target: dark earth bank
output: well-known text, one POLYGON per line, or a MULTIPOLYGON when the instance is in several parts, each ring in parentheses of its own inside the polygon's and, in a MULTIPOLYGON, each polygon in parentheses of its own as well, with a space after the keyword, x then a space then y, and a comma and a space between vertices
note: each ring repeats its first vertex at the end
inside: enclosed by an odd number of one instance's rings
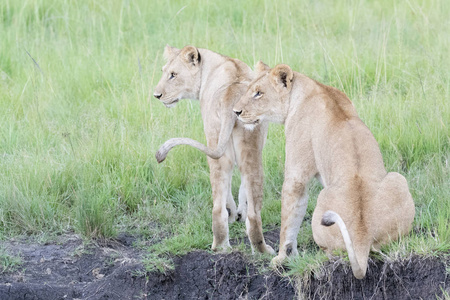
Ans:
POLYGON ((113 241, 86 244, 76 235, 62 236, 58 241, 44 244, 25 240, 3 241, 1 247, 11 254, 21 256, 22 264, 17 270, 0 273, 0 300, 21 299, 40 299, 45 300, 60 299, 251 299, 439 299, 450 293, 450 280, 446 270, 449 260, 413 256, 407 259, 392 262, 370 261, 369 268, 366 278, 362 280, 355 280, 348 265, 340 260, 327 263, 319 272, 301 280, 279 276, 276 272, 263 272, 239 252, 224 254, 211 254, 205 251, 195 251, 181 257, 174 257, 175 269, 164 273, 155 272, 145 273, 141 261, 145 251, 132 246, 135 239, 128 235, 123 234, 113 241))

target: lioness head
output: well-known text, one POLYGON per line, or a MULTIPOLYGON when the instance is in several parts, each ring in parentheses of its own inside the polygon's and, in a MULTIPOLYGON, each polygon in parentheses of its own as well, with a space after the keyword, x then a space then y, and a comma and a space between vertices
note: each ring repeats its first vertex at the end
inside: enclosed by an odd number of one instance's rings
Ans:
POLYGON ((256 79, 250 84, 246 94, 236 104, 233 109, 240 121, 242 121, 247 129, 252 129, 258 124, 265 120, 272 122, 283 123, 286 110, 288 103, 288 99, 291 91, 293 78, 293 72, 289 66, 281 64, 271 69, 266 65, 259 61, 256 67, 257 74, 256 79))
POLYGON ((201 57, 198 49, 192 46, 186 46, 182 49, 178 49, 167 45, 164 51, 164 56, 167 62, 162 68, 162 76, 154 91, 154 97, 160 100, 167 107, 173 107, 179 100, 187 98, 194 99, 198 99, 199 95, 201 76, 201 57))

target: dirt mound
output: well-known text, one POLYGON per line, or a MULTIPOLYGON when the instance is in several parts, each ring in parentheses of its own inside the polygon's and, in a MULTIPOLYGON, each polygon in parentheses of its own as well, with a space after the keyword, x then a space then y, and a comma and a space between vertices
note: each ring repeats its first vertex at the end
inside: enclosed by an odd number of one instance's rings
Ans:
POLYGON ((446 270, 446 263, 436 258, 426 258, 418 256, 412 256, 409 258, 391 262, 376 260, 377 261, 370 260, 368 270, 365 278, 361 280, 357 280, 353 275, 349 265, 341 260, 331 263, 326 264, 320 273, 315 276, 311 276, 308 281, 303 287, 303 293, 307 295, 307 299, 422 299, 437 299, 437 296, 442 297, 444 291, 450 292, 450 277, 446 270))
POLYGON ((50 244, 31 243, 25 240, 3 242, 2 246, 10 253, 22 256, 23 266, 17 271, 0 274, 0 299, 127 299, 293 299, 299 297, 297 286, 301 286, 301 293, 305 299, 434 299, 445 291, 450 292, 450 283, 444 262, 435 258, 425 258, 414 256, 407 260, 391 262, 371 261, 366 278, 362 280, 355 280, 348 265, 340 260, 326 264, 321 271, 311 276, 302 284, 296 284, 292 278, 282 277, 273 272, 261 272, 259 268, 247 260, 242 253, 214 254, 203 251, 195 251, 181 257, 174 257, 175 270, 165 273, 145 273, 140 260, 145 253, 132 246, 134 238, 127 235, 121 235, 118 240, 86 245, 77 236, 68 236, 50 244))
MULTIPOLYGON (((143 267, 139 262, 140 254, 131 247, 127 246, 127 236, 122 236, 123 240, 111 241, 107 243, 84 245, 81 239, 76 236, 65 236, 50 244, 31 243, 24 240, 6 242, 4 246, 10 253, 21 257, 23 264, 19 270, 0 275, 0 299, 101 299, 106 293, 97 294, 112 284, 113 280, 125 278, 129 279, 138 278, 132 274, 143 267)), ((134 295, 127 286, 115 299, 125 299, 129 295, 134 295)), ((115 295, 113 290, 111 295, 115 295)))
POLYGON ((175 269, 168 273, 145 273, 140 260, 145 253, 132 247, 131 237, 122 235, 118 240, 85 246, 79 238, 72 236, 50 244, 42 245, 25 241, 15 241, 3 243, 9 253, 21 256, 23 264, 20 270, 0 275, 0 300, 19 299, 166 299, 235 299, 239 298, 262 299, 294 299, 296 290, 287 278, 282 278, 273 273, 259 274, 258 269, 246 260, 243 254, 238 252, 214 255, 204 251, 191 252, 184 257, 174 257, 175 269))
POLYGON ((224 254, 212 255, 206 252, 200 251, 196 251, 188 254, 180 258, 175 259, 176 269, 168 275, 159 275, 149 278, 148 295, 153 299, 237 299, 241 298, 246 299, 291 299, 295 298, 295 289, 288 278, 282 278, 272 272, 265 274, 260 274, 255 266, 249 263, 241 253, 235 252, 228 254, 224 254))

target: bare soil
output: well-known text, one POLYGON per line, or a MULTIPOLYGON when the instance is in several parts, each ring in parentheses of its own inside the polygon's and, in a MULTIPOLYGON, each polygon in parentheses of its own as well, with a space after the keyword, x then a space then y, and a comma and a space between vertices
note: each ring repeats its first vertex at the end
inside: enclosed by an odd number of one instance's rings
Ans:
MULTIPOLYGON (((2 242, 2 246, 10 253, 21 257, 23 264, 16 270, 0 274, 0 300, 21 299, 49 300, 54 299, 295 299, 300 297, 306 299, 436 299, 445 293, 450 293, 450 282, 446 267, 450 262, 442 259, 415 256, 399 261, 388 262, 376 260, 370 262, 366 278, 362 280, 355 280, 348 265, 340 260, 328 263, 317 274, 313 274, 300 282, 297 278, 281 277, 274 271, 262 271, 239 252, 224 254, 214 254, 204 251, 195 251, 181 257, 174 257, 175 269, 166 273, 152 272, 145 272, 141 260, 145 252, 133 246, 137 238, 123 233, 116 240, 86 244, 78 237, 74 235, 63 236, 56 241, 44 244, 23 239, 2 242)), ((268 233, 267 239, 271 244, 276 243, 274 231, 268 233)))

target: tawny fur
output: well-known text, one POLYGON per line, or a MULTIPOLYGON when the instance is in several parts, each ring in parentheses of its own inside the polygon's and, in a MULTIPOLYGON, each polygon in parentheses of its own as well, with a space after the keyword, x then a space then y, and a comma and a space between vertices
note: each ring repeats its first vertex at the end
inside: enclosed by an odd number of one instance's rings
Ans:
POLYGON ((170 149, 178 145, 190 145, 200 150, 208 155, 208 162, 210 169, 210 180, 212 188, 213 205, 212 220, 213 238, 212 249, 216 250, 230 248, 228 232, 228 222, 232 222, 237 217, 246 222, 247 226, 247 232, 253 248, 260 252, 274 253, 273 249, 266 244, 262 232, 261 216, 263 175, 262 162, 262 150, 267 134, 267 124, 253 131, 245 130, 242 123, 236 121, 236 117, 232 110, 233 106, 245 92, 253 76, 253 71, 243 62, 216 53, 209 50, 188 46, 180 50, 166 45, 164 53, 167 63, 162 69, 162 77, 154 91, 154 95, 168 107, 175 105, 181 99, 199 99, 207 146, 189 138, 175 138, 167 141, 158 151, 156 155, 158 162, 162 162, 166 157, 170 149), (239 206, 237 210, 231 192, 231 180, 233 169, 236 162, 239 167, 241 174, 241 185, 239 195, 239 206))
POLYGON ((240 120, 249 124, 271 122, 285 123, 286 147, 285 176, 282 192, 282 202, 280 244, 278 256, 273 259, 274 264, 281 263, 289 253, 297 254, 296 240, 307 206, 306 186, 313 177, 318 177, 324 187, 318 197, 312 220, 313 237, 317 244, 329 253, 335 249, 347 249, 355 278, 363 278, 366 272, 369 252, 371 247, 376 248, 409 232, 415 213, 414 203, 404 177, 398 173, 386 171, 378 144, 370 131, 358 116, 352 103, 344 93, 332 87, 326 86, 292 70, 288 65, 279 65, 271 70, 263 66, 258 67, 259 72, 246 93, 235 106, 234 109, 240 120))

